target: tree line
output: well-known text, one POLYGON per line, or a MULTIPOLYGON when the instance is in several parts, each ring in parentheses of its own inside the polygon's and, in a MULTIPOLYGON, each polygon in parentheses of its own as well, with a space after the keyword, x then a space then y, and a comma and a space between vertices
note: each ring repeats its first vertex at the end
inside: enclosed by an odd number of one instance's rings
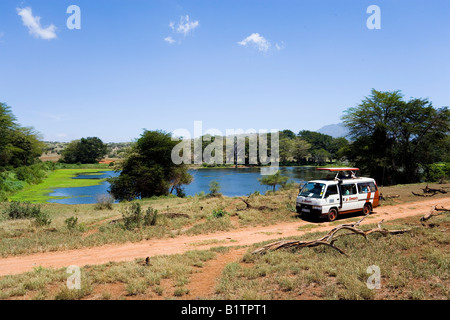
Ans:
MULTIPOLYGON (((380 185, 418 182, 424 179, 432 180, 438 177, 450 177, 450 137, 449 133, 450 113, 448 107, 435 108, 428 99, 416 98, 405 100, 400 91, 384 92, 373 89, 370 95, 364 98, 361 103, 344 111, 342 119, 349 131, 348 137, 337 138, 321 133, 305 130, 295 133, 290 130, 279 131, 279 161, 281 165, 301 165, 308 164, 321 165, 337 162, 359 167, 366 174, 376 179, 380 185)), ((172 135, 161 130, 152 131, 144 130, 143 134, 132 145, 116 168, 122 174, 118 177, 111 179, 111 193, 117 200, 129 200, 176 193, 179 197, 184 195, 183 186, 193 181, 185 164, 173 164, 171 156, 172 151, 179 142, 172 139, 172 135)), ((39 157, 43 152, 45 146, 37 132, 32 128, 19 126, 8 105, 0 103, 0 193, 13 190, 15 181, 31 182, 35 176, 34 183, 39 182, 39 174, 33 174, 33 166, 40 166, 39 157)), ((96 136, 73 141, 62 151, 61 163, 95 163, 105 156, 108 147, 96 136)), ((200 136, 202 152, 218 139, 228 139, 220 136, 200 136)), ((249 151, 250 137, 245 137, 245 164, 251 165, 249 151)), ((271 134, 268 134, 268 153, 271 154, 271 134)), ((203 164, 212 167, 218 163, 203 164)), ((223 140, 224 156, 226 144, 223 140)), ((191 140, 192 149, 195 141, 191 140)))

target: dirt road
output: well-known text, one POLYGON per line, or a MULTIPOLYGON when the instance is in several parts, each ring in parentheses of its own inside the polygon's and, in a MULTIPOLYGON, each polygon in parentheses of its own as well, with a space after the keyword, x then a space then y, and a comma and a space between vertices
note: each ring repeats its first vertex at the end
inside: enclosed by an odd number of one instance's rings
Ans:
MULTIPOLYGON (((297 222, 282 223, 268 226, 243 228, 225 232, 219 232, 211 234, 192 236, 180 236, 173 238, 148 240, 137 243, 130 243, 100 246, 91 248, 52 252, 11 257, 0 259, 0 276, 18 274, 33 270, 34 267, 59 268, 75 265, 79 266, 103 264, 112 261, 132 261, 137 258, 143 258, 150 256, 175 254, 198 249, 207 249, 214 246, 227 246, 250 245, 258 242, 292 236, 298 236, 310 232, 325 231, 333 228, 336 224, 324 223, 318 223, 319 226, 308 230, 299 231, 298 228, 312 222, 300 220, 297 222)), ((378 208, 375 209, 371 219, 366 223, 376 223, 383 219, 386 221, 416 215, 423 215, 429 211, 433 205, 450 207, 450 196, 449 198, 428 200, 378 208)), ((345 223, 345 219, 341 219, 342 223, 345 223)))

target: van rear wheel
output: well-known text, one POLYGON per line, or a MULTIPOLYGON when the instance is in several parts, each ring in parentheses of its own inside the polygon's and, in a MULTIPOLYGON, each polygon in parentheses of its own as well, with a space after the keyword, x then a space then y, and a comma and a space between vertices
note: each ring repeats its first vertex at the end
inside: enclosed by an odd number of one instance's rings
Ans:
POLYGON ((327 215, 327 218, 329 222, 334 221, 336 220, 338 216, 338 212, 337 209, 333 208, 331 209, 330 209, 327 215))
POLYGON ((364 215, 368 215, 372 212, 372 208, 371 204, 367 203, 366 203, 363 208, 363 213, 364 215))

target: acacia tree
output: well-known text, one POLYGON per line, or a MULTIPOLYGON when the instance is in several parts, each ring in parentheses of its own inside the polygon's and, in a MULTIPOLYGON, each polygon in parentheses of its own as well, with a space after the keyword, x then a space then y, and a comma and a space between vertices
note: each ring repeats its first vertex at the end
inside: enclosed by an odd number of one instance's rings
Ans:
POLYGON ((21 127, 16 121, 16 119, 12 112, 10 107, 3 103, 0 103, 0 168, 15 168, 30 165, 38 161, 38 157, 42 154, 44 147, 44 143, 40 141, 40 136, 33 128, 27 127, 21 127))
POLYGON ((277 171, 275 174, 262 177, 258 179, 262 185, 266 185, 272 187, 272 191, 275 191, 277 185, 281 185, 282 186, 286 184, 289 178, 289 177, 281 175, 280 171, 277 171))
POLYGON ((83 138, 80 140, 71 141, 62 152, 61 162, 68 163, 95 163, 99 161, 106 155, 107 151, 107 147, 102 141, 102 140, 96 137, 89 137, 87 138, 83 138))
POLYGON ((110 191, 114 198, 120 200, 131 200, 139 198, 145 198, 156 196, 168 195, 171 191, 175 190, 179 196, 183 195, 182 185, 188 184, 192 181, 192 177, 187 171, 187 167, 183 165, 177 165, 173 163, 171 156, 172 150, 178 143, 178 141, 172 141, 171 134, 160 131, 150 131, 146 130, 131 148, 125 159, 119 166, 120 176, 108 180, 111 184, 110 191))
POLYGON ((347 150, 347 157, 364 170, 383 184, 406 183, 416 182, 420 180, 420 170, 423 166, 440 160, 442 156, 448 153, 443 141, 448 140, 450 117, 450 113, 447 107, 435 109, 427 99, 420 99, 414 98, 405 102, 400 91, 386 92, 377 91, 373 89, 370 96, 365 98, 358 106, 347 109, 342 118, 345 125, 350 129, 350 135, 354 140, 347 150), (441 148, 441 152, 436 153, 436 148, 441 148))

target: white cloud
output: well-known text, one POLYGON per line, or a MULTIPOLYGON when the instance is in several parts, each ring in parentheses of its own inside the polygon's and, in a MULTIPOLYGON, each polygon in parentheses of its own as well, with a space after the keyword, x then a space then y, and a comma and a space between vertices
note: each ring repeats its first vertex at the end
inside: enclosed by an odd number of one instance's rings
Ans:
POLYGON ((242 41, 238 42, 238 44, 243 46, 247 46, 251 44, 255 46, 259 51, 263 52, 267 52, 271 46, 271 43, 263 37, 258 33, 253 33, 242 41))
POLYGON ((169 37, 164 38, 164 41, 170 44, 176 43, 175 42, 175 41, 171 36, 167 36, 169 37))
POLYGON ((44 29, 40 23, 40 17, 32 15, 32 10, 29 6, 23 9, 17 8, 18 15, 21 16, 23 23, 29 30, 30 34, 38 38, 49 40, 57 37, 55 32, 57 27, 52 24, 44 29))
MULTIPOLYGON (((170 44, 172 44, 176 42, 175 38, 180 38, 180 36, 175 36, 178 34, 182 34, 186 36, 195 29, 199 26, 199 21, 192 21, 189 16, 190 15, 184 15, 186 16, 181 16, 180 19, 179 23, 177 24, 172 21, 168 25, 175 37, 169 36, 165 38, 164 37, 164 41, 170 44)), ((179 42, 181 41, 180 39, 179 42)))
POLYGON ((185 36, 190 32, 199 26, 199 21, 190 21, 189 15, 185 15, 187 16, 182 16, 180 19, 180 21, 176 29, 176 32, 181 34, 181 33, 185 35, 185 36))
POLYGON ((280 44, 278 43, 275 44, 275 46, 276 50, 277 50, 279 51, 284 49, 285 47, 285 45, 283 41, 282 40, 280 44))

